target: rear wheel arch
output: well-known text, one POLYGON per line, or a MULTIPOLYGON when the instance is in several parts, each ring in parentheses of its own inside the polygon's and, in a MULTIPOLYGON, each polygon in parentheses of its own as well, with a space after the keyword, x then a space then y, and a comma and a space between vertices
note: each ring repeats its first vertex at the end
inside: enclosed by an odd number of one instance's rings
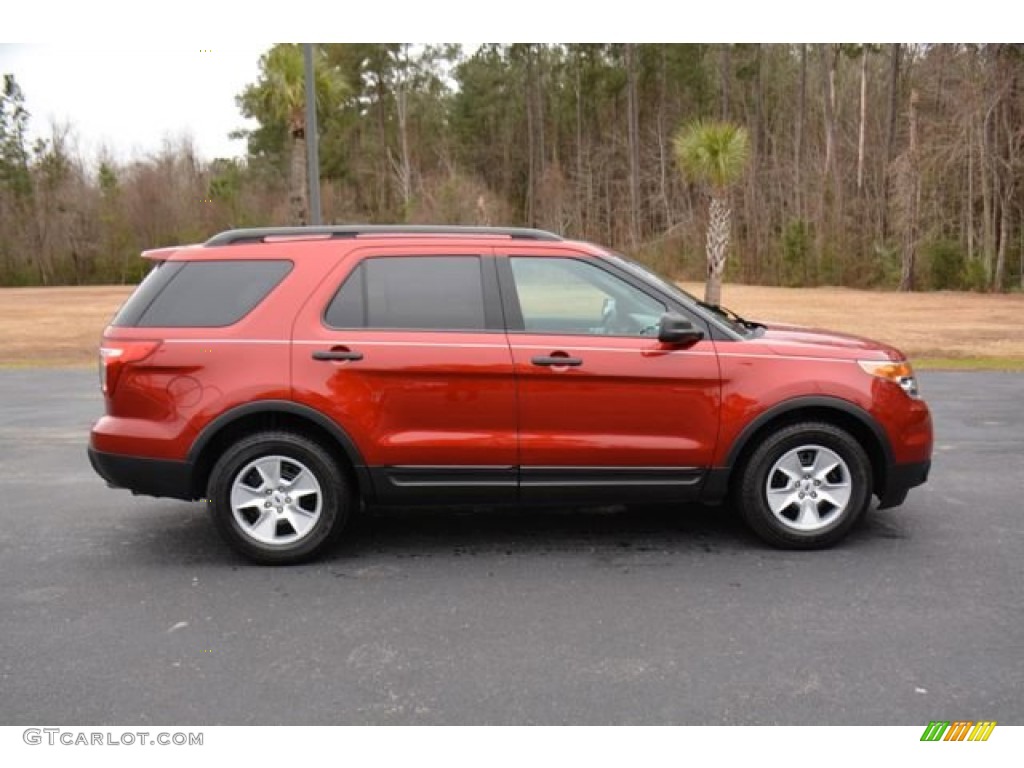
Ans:
POLYGON ((848 401, 833 397, 815 396, 794 399, 781 403, 766 411, 744 428, 731 447, 725 463, 730 479, 737 476, 759 444, 769 435, 794 423, 812 421, 828 423, 845 430, 860 443, 867 455, 871 464, 873 480, 873 493, 880 495, 885 491, 889 468, 893 462, 892 448, 883 429, 868 412, 848 401))
POLYGON ((362 456, 354 442, 338 424, 315 409, 289 401, 263 400, 238 406, 222 414, 207 425, 192 444, 187 460, 192 466, 192 492, 195 499, 204 496, 210 474, 220 455, 230 446, 249 435, 265 430, 285 430, 305 436, 317 442, 330 452, 353 484, 358 496, 367 497, 372 489, 362 456))
POLYGON ((352 513, 353 497, 350 475, 327 447, 306 435, 284 429, 256 431, 234 442, 218 457, 210 474, 208 489, 208 510, 216 527, 226 542, 243 555, 258 563, 276 565, 302 562, 318 554, 338 539, 352 513))

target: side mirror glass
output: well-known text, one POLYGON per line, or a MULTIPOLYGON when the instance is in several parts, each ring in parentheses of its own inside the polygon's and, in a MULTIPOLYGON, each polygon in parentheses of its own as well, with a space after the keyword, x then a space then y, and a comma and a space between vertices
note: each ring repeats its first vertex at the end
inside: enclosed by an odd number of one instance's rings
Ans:
POLYGON ((691 344, 695 343, 704 337, 704 332, 696 328, 688 318, 672 312, 668 312, 661 316, 658 327, 658 340, 663 343, 676 344, 691 344))

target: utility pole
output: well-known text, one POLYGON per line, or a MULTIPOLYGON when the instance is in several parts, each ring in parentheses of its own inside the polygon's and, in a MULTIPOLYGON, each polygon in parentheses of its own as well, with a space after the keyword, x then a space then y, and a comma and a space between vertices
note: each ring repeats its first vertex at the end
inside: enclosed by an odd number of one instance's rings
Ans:
POLYGON ((315 91, 313 44, 303 44, 305 71, 305 87, 306 113, 305 130, 307 153, 307 174, 309 190, 309 206, 310 224, 315 225, 321 225, 320 181, 319 177, 318 136, 315 91))

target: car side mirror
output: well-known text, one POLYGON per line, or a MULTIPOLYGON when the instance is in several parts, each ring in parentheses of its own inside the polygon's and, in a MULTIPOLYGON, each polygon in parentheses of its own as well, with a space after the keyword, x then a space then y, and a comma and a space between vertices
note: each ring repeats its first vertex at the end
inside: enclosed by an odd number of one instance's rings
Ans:
POLYGON ((658 328, 658 340, 663 343, 678 344, 693 344, 704 337, 704 332, 696 328, 688 318, 673 312, 667 312, 660 318, 658 328))

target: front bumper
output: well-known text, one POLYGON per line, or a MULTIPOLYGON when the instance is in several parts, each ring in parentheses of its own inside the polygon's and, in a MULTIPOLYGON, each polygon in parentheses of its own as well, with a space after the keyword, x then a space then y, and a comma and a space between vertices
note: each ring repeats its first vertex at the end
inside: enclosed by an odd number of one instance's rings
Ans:
POLYGON ((878 509, 884 509, 898 506, 903 503, 910 489, 926 482, 930 471, 931 460, 921 462, 904 464, 898 464, 890 466, 886 476, 886 489, 880 494, 878 509))
POLYGON ((133 494, 191 500, 199 497, 193 490, 193 467, 192 463, 161 459, 142 458, 98 451, 89 446, 88 451, 89 460, 94 469, 111 487, 129 489, 133 494))

